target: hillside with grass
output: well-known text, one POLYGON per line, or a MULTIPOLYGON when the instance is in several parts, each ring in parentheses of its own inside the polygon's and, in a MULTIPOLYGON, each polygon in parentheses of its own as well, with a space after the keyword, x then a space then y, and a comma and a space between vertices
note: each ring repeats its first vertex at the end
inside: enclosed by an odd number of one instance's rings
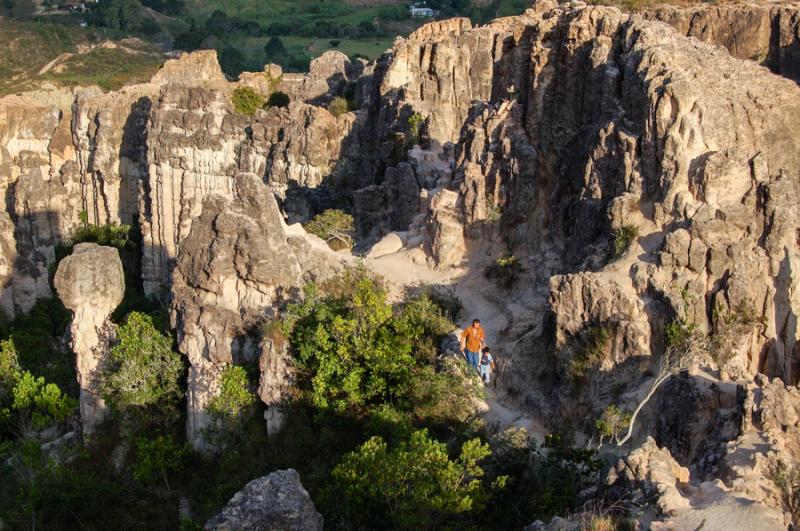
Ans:
POLYGON ((145 81, 163 64, 164 54, 157 47, 139 39, 125 39, 121 41, 113 41, 114 33, 100 29, 36 21, 0 20, 0 34, 4 39, 4 45, 0 47, 0 94, 16 93, 41 87, 45 85, 62 86, 77 86, 96 85, 105 90, 115 90, 127 84, 145 81))

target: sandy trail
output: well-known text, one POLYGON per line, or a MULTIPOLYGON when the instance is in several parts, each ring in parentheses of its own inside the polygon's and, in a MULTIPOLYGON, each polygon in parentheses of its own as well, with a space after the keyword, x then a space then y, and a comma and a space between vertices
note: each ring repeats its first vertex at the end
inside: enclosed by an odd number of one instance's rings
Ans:
MULTIPOLYGON (((366 265, 385 279, 391 300, 401 300, 407 289, 427 284, 454 286, 456 295, 463 301, 464 311, 461 319, 457 324, 461 330, 470 324, 473 318, 479 318, 486 334, 486 342, 499 357, 504 355, 501 332, 507 328, 509 321, 502 309, 486 298, 481 290, 489 287, 480 272, 468 272, 463 269, 454 269, 446 271, 435 271, 424 265, 415 263, 409 251, 405 250, 375 258, 365 258, 366 265)), ((486 388, 484 415, 488 425, 501 430, 510 427, 524 428, 540 445, 543 441, 546 431, 539 422, 527 416, 499 398, 495 390, 498 384, 494 380, 486 388)))

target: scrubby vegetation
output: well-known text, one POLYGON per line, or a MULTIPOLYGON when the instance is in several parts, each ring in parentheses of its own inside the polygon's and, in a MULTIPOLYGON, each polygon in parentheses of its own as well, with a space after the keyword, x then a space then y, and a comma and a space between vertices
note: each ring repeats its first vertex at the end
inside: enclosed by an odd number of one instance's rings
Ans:
POLYGON ((518 257, 509 254, 496 259, 493 263, 488 266, 485 271, 485 276, 493 281, 501 287, 508 289, 512 287, 523 270, 522 265, 518 257))
POLYGON ((612 232, 613 244, 612 254, 614 258, 620 258, 626 253, 632 244, 639 236, 639 230, 637 226, 625 224, 612 232))
POLYGON ((127 317, 124 324, 117 329, 117 342, 111 350, 109 362, 104 369, 100 390, 108 404, 118 412, 129 417, 135 417, 139 424, 146 423, 171 424, 181 417, 177 406, 184 395, 179 383, 185 369, 181 356, 172 350, 172 339, 157 330, 150 316, 137 312, 132 312, 127 317))
POLYGON ((792 521, 794 526, 800 525, 800 464, 789 465, 782 461, 778 461, 771 469, 769 475, 770 479, 778 486, 785 507, 792 516, 792 521))
POLYGON ((606 326, 589 326, 573 339, 568 368, 568 374, 573 381, 578 381, 584 379, 590 367, 601 362, 606 356, 609 343, 612 337, 613 328, 606 326))
POLYGON ((341 97, 336 97, 328 104, 328 109, 331 114, 336 117, 340 116, 344 114, 350 110, 350 106, 348 102, 345 98, 341 97))
POLYGON ((339 250, 348 249, 353 246, 355 233, 353 217, 341 210, 329 209, 318 215, 304 225, 306 231, 319 237, 328 243, 333 250, 339 250))
MULTIPOLYGON (((76 413, 76 395, 53 392, 35 372, 25 379, 26 428, 14 429, 3 423, 0 466, 0 513, 6 526, 72 529, 88 521, 96 528, 197 528, 249 480, 277 469, 296 467, 330 529, 377 528, 412 529, 447 527, 509 529, 576 509, 577 492, 595 477, 599 466, 594 453, 574 450, 557 439, 549 440, 547 453, 540 451, 521 430, 489 437, 474 407, 483 390, 476 375, 461 358, 443 355, 438 345, 455 328, 448 316, 458 313, 461 303, 443 290, 427 288, 398 304, 390 304, 381 281, 361 267, 326 282, 307 286, 303 298, 285 305, 278 316, 260 328, 274 340, 286 340, 298 374, 286 408, 286 424, 279 434, 267 438, 260 413, 264 410, 253 393, 255 382, 244 366, 230 365, 223 372, 220 393, 211 401, 213 454, 197 453, 184 440, 185 415, 179 406, 184 392, 185 366, 175 350, 175 342, 149 315, 131 311, 121 321, 110 363, 103 373, 101 386, 113 413, 85 445, 67 442, 58 455, 42 451, 40 436, 26 427, 36 425, 59 426, 56 435, 66 432, 76 413), (192 518, 182 521, 176 508, 180 499, 188 500, 192 518)), ((15 381, 7 376, 26 370, 11 341, 0 343, 0 403, 5 410, 13 405, 15 381)), ((21 325, 14 321, 8 329, 19 330, 21 325)))
POLYGON ((422 144, 424 140, 426 132, 427 122, 426 118, 416 111, 408 118, 407 125, 407 146, 412 147, 417 144, 422 144))
POLYGON ((231 102, 234 108, 237 113, 250 116, 254 115, 256 111, 263 108, 266 102, 263 96, 251 87, 237 87, 233 92, 231 99, 231 102))

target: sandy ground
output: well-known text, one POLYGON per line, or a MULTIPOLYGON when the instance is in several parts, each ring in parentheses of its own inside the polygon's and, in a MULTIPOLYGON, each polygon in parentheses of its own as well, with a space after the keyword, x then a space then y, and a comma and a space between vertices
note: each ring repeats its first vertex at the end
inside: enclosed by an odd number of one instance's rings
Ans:
MULTIPOLYGON (((490 288, 480 273, 466 271, 462 269, 453 269, 445 271, 436 271, 424 265, 415 263, 409 251, 404 249, 398 252, 365 260, 366 265, 384 278, 393 300, 400 300, 408 288, 429 284, 454 286, 456 295, 463 301, 464 311, 460 322, 456 323, 459 327, 459 331, 470 324, 473 318, 479 318, 486 334, 486 343, 495 351, 500 353, 504 352, 502 340, 500 332, 508 326, 508 320, 502 309, 498 307, 483 295, 482 290, 490 288)), ((510 427, 524 428, 541 445, 546 432, 540 423, 519 411, 509 404, 504 403, 499 399, 495 390, 499 383, 493 380, 486 388, 484 415, 488 425, 500 430, 510 427)))

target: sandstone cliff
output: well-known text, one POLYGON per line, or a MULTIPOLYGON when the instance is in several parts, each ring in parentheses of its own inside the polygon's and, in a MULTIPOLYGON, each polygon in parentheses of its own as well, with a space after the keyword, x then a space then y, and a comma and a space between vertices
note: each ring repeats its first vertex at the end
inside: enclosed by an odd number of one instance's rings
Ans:
MULTIPOLYGON (((317 238, 307 235, 301 227, 288 227, 284 224, 274 197, 258 176, 242 173, 233 178, 230 195, 212 194, 204 201, 199 215, 182 243, 173 277, 172 294, 172 322, 178 333, 179 348, 189 359, 187 435, 199 447, 203 446, 203 430, 211 420, 206 410, 209 400, 218 393, 220 374, 227 365, 257 360, 268 345, 261 345, 257 326, 275 314, 279 304, 298 296, 304 283, 329 277, 340 268, 342 259, 317 238)), ((267 398, 267 406, 280 407, 283 365, 278 349, 268 352, 264 361, 266 386, 262 393, 267 398)))
POLYGON ((680 33, 707 42, 724 46, 734 57, 753 60, 770 68, 773 72, 800 82, 800 6, 793 4, 764 3, 700 5, 682 7, 664 5, 646 9, 643 14, 646 18, 661 21, 674 26, 680 33))

